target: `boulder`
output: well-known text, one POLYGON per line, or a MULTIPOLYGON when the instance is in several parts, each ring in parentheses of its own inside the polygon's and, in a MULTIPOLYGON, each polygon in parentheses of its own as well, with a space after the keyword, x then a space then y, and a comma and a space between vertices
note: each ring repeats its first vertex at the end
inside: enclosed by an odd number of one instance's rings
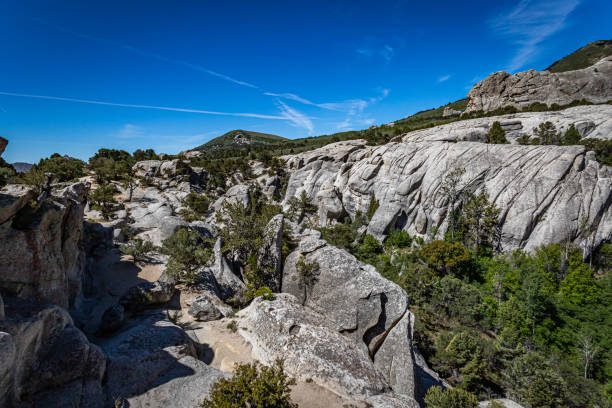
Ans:
POLYGON ((145 161, 141 161, 134 164, 132 168, 135 172, 136 176, 144 178, 150 178, 157 177, 160 173, 160 168, 163 161, 157 160, 147 160, 145 161))
POLYGON ((8 142, 9 141, 2 137, 0 137, 0 156, 3 153, 8 143, 8 142))
POLYGON ((126 309, 132 311, 138 311, 153 305, 166 303, 170 301, 175 291, 175 280, 163 272, 156 282, 142 282, 130 288, 121 298, 119 302, 126 309))
POLYGON ((290 254, 285 261, 282 290, 295 296, 303 304, 326 317, 334 329, 349 339, 369 357, 384 376, 394 392, 414 398, 417 391, 416 386, 414 362, 412 352, 411 316, 408 310, 408 299, 405 291, 396 284, 382 277, 373 266, 362 263, 344 250, 332 246, 321 240, 319 231, 307 231, 301 238, 298 249, 290 254), (301 258, 306 263, 318 265, 318 273, 308 289, 300 278, 300 271, 297 265, 301 258))
POLYGON ((33 199, 35 198, 34 191, 29 187, 22 185, 7 185, 0 190, 0 224, 1 224, 12 218, 27 204, 33 199))
POLYGON ((365 401, 373 408, 421 408, 417 401, 413 398, 408 397, 400 395, 392 394, 381 394, 369 398, 365 401))
POLYGON ((221 299, 225 301, 233 297, 240 297, 246 290, 246 285, 234 270, 225 256, 222 251, 223 243, 220 237, 218 238, 213 249, 213 259, 210 265, 203 268, 200 274, 206 278, 206 274, 212 275, 214 278, 216 293, 221 299))
POLYGON ((124 307, 119 304, 108 307, 106 310, 105 310, 101 318, 100 324, 98 330, 99 334, 109 334, 114 332, 118 330, 123 324, 125 320, 124 307))
POLYGON ((282 274, 282 252, 283 236, 284 218, 283 214, 278 214, 269 221, 265 229, 264 236, 264 243, 259 252, 258 261, 258 265, 261 270, 270 271, 266 275, 265 285, 269 287, 274 292, 279 292, 281 288, 282 274))
POLYGON ((289 294, 278 294, 273 302, 257 298, 246 308, 240 311, 235 317, 239 328, 238 333, 251 343, 255 357, 265 364, 271 364, 277 359, 282 358, 285 362, 285 370, 292 376, 302 380, 311 379, 316 383, 344 396, 361 396, 365 397, 385 392, 390 388, 381 372, 376 368, 364 350, 336 330, 323 315, 302 306, 296 297, 289 294))
POLYGON ((58 401, 72 401, 77 402, 69 406, 82 407, 104 407, 102 395, 102 381, 106 366, 106 358, 98 347, 90 343, 82 332, 75 327, 69 314, 63 309, 57 306, 47 305, 17 298, 6 298, 6 318, 0 322, 0 405, 9 407, 13 406, 36 407, 59 406, 58 401))
MULTIPOLYGON (((11 216, 0 225, 0 240, 3 244, 0 253, 0 290, 9 295, 53 303, 65 307, 72 306, 80 293, 83 267, 79 260, 83 251, 79 246, 83 225, 83 215, 89 184, 85 183, 55 185, 52 192, 36 210, 31 207, 24 208, 11 216)), ((22 189, 23 196, 13 196, 13 206, 8 207, 15 209, 15 202, 27 202, 32 193, 27 189, 22 189)))
POLYGON ((234 203, 239 203, 244 206, 247 207, 250 201, 249 189, 248 185, 244 184, 238 184, 229 188, 224 195, 219 198, 215 201, 212 206, 216 212, 223 208, 223 203, 226 201, 234 203))
POLYGON ((107 372, 107 382, 105 386, 106 404, 113 404, 117 395, 127 399, 131 407, 168 406, 179 407, 193 407, 202 401, 211 385, 224 375, 220 372, 198 360, 195 346, 190 338, 181 328, 170 322, 163 311, 153 310, 148 312, 131 328, 103 341, 100 345, 108 357, 107 372))
POLYGON ((481 110, 487 112, 507 106, 514 106, 520 109, 530 105, 535 102, 544 103, 548 105, 557 104, 562 105, 584 99, 594 103, 604 103, 612 99, 612 57, 609 55, 590 67, 578 70, 556 73, 545 71, 530 70, 511 75, 503 71, 494 73, 475 85, 468 94, 469 102, 465 112, 477 111, 481 110))
POLYGON ((223 317, 223 315, 215 305, 211 302, 207 296, 203 295, 196 298, 192 301, 190 306, 188 310, 189 315, 195 318, 195 320, 206 322, 206 321, 217 320, 223 317))
MULTIPOLYGON (((496 399, 492 400, 494 401, 506 408, 523 408, 523 406, 512 400, 505 398, 501 398, 500 399, 496 399)), ((479 408, 487 408, 491 406, 491 400, 485 400, 487 401, 483 401, 479 402, 479 408)))

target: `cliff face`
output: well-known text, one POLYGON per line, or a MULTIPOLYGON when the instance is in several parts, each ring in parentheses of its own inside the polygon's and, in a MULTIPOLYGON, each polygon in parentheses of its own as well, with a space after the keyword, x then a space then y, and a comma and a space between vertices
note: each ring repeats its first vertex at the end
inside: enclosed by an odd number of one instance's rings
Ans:
POLYGON ((0 190, 0 241, 4 244, 0 254, 0 290, 6 295, 55 304, 67 308, 72 306, 80 293, 82 273, 85 257, 79 245, 83 223, 83 216, 87 193, 89 186, 83 183, 57 185, 49 196, 35 212, 33 208, 34 193, 25 187, 9 185, 0 190))
POLYGON ((465 112, 477 111, 481 110, 486 112, 507 106, 514 106, 520 109, 530 105, 535 102, 539 102, 551 105, 555 103, 561 105, 568 104, 575 100, 585 99, 591 102, 600 103, 612 100, 612 57, 607 57, 590 67, 578 70, 558 73, 543 71, 530 70, 511 75, 502 71, 491 74, 484 80, 475 85, 468 94, 469 102, 465 112))
POLYGON ((318 206, 320 222, 324 224, 347 215, 354 217, 357 211, 366 212, 372 194, 381 203, 368 226, 368 232, 381 240, 394 228, 404 229, 413 235, 426 236, 436 233, 440 238, 447 229, 447 204, 439 189, 447 174, 458 167, 466 170, 460 182, 461 188, 472 190, 486 189, 490 198, 502 211, 500 216, 502 232, 501 245, 504 250, 520 248, 531 250, 541 245, 569 240, 579 244, 588 252, 612 235, 612 168, 600 165, 582 146, 561 147, 557 146, 492 145, 472 142, 421 142, 391 143, 381 146, 366 147, 364 141, 351 141, 332 144, 311 152, 285 157, 292 172, 284 202, 305 190, 318 206))

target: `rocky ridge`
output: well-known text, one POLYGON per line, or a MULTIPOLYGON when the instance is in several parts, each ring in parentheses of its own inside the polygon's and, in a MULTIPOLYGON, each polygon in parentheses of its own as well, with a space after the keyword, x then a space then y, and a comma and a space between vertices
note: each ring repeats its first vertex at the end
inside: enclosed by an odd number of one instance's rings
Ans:
POLYGON ((528 106, 535 102, 543 103, 549 105, 555 104, 563 105, 582 99, 595 103, 603 103, 612 100, 612 57, 606 57, 590 67, 578 70, 556 73, 544 71, 529 70, 512 75, 502 71, 491 74, 485 79, 474 86, 468 94, 469 102, 465 112, 482 111, 487 112, 508 106, 514 106, 520 109, 528 106))
POLYGON ((416 236, 441 236, 447 228, 447 204, 439 191, 441 184, 447 174, 458 167, 466 170, 461 180, 461 187, 469 191, 486 190, 490 198, 501 210, 501 246, 504 250, 523 249, 530 250, 547 243, 569 240, 581 246, 587 253, 612 235, 612 169, 599 164, 592 153, 586 152, 583 146, 539 146, 493 145, 474 142, 418 142, 390 143, 380 146, 365 146, 365 141, 350 141, 332 144, 311 152, 285 157, 292 173, 288 184, 285 205, 290 197, 297 196, 304 190, 313 199, 318 208, 319 222, 323 225, 348 215, 353 218, 358 211, 366 213, 372 194, 380 204, 368 227, 368 232, 381 241, 393 228, 403 229, 416 236))
POLYGON ((432 141, 472 141, 485 142, 485 136, 494 122, 499 121, 505 132, 507 140, 511 143, 517 143, 516 140, 523 135, 534 136, 533 131, 542 123, 551 122, 559 132, 564 132, 573 124, 583 139, 591 138, 609 141, 612 137, 612 105, 588 105, 569 108, 561 111, 539 112, 525 112, 492 117, 462 120, 439 126, 410 132, 396 137, 393 141, 413 142, 432 141))

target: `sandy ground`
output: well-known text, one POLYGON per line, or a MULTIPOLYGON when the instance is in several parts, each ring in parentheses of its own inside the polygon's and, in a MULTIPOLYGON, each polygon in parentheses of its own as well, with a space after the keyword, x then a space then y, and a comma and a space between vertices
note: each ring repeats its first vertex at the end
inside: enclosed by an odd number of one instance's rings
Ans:
MULTIPOLYGON (((255 361, 251 346, 240 334, 232 332, 227 326, 229 319, 207 322, 196 322, 189 318, 184 309, 181 320, 188 333, 200 346, 200 358, 208 364, 224 372, 232 372, 235 363, 247 363, 255 361)), ((358 408, 364 404, 345 399, 313 382, 298 381, 296 385, 292 387, 291 399, 302 408, 342 408, 351 404, 358 408)))
POLYGON ((102 315, 107 308, 117 303, 122 295, 131 287, 143 281, 153 282, 157 280, 163 271, 163 264, 152 264, 136 265, 132 263, 130 257, 122 256, 119 251, 115 249, 109 252, 102 258, 96 262, 93 274, 95 280, 94 284, 98 291, 97 296, 91 300, 86 312, 87 317, 84 329, 87 333, 94 333, 97 329, 102 315))

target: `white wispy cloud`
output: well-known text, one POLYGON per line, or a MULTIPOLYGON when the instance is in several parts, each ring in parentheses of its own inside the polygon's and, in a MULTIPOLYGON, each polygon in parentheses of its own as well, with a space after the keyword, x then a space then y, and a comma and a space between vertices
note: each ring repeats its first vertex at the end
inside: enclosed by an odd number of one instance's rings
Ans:
POLYGON ((383 44, 382 46, 376 47, 358 47, 356 50, 357 53, 368 58, 373 58, 371 57, 377 56, 382 57, 388 63, 393 57, 395 53, 395 49, 391 46, 387 44, 383 44))
POLYGON ((280 100, 277 100, 276 102, 281 112, 281 115, 292 123, 293 126, 306 129, 309 135, 312 135, 314 130, 314 126, 311 118, 304 114, 292 108, 280 100))
POLYGON ((257 113, 242 113, 224 112, 172 107, 149 105, 131 104, 110 102, 95 100, 82 99, 63 97, 40 95, 6 92, 0 91, 0 95, 21 97, 37 99, 53 100, 69 102, 89 104, 109 106, 134 108, 181 112, 226 116, 245 117, 278 120, 288 120, 288 118, 284 116, 259 114, 257 113))
POLYGON ((140 138, 144 135, 142 127, 132 124, 128 123, 122 126, 117 135, 118 138, 125 139, 140 138))
POLYGON ((441 83, 447 81, 449 78, 450 80, 451 75, 449 74, 445 74, 447 75, 444 75, 438 78, 438 82, 441 83))
POLYGON ((345 129, 357 125, 369 125, 375 122, 375 119, 371 118, 364 118, 363 113, 366 108, 372 104, 382 101, 389 95, 390 89, 382 89, 379 96, 369 98, 366 100, 359 100, 359 103, 354 103, 348 107, 347 114, 344 120, 335 126, 339 129, 345 129))
POLYGON ((506 38, 519 48, 507 66, 507 70, 513 72, 523 67, 536 56, 539 51, 539 44, 546 39, 566 27, 568 17, 579 4, 581 0, 523 0, 511 10, 490 20, 489 24, 494 33, 506 38))
MULTIPOLYGON (((165 62, 182 66, 211 75, 238 85, 256 90, 264 95, 276 98, 275 102, 281 112, 280 116, 251 113, 236 113, 158 106, 118 103, 102 101, 61 97, 0 92, 0 95, 4 95, 82 103, 112 106, 196 113, 216 115, 247 117, 266 119, 285 120, 289 121, 295 126, 307 129, 310 134, 313 132, 314 126, 311 118, 282 102, 278 98, 292 101, 326 110, 346 113, 346 117, 342 125, 347 127, 357 123, 372 123, 374 119, 362 118, 363 111, 370 105, 384 99, 388 94, 390 90, 384 89, 379 96, 362 99, 353 99, 337 102, 329 102, 317 103, 289 92, 270 92, 259 86, 243 80, 218 72, 188 61, 168 57, 140 49, 124 43, 82 33, 51 23, 39 18, 33 19, 40 23, 53 28, 84 39, 102 44, 119 48, 123 50, 165 62)), ((368 57, 379 56, 388 62, 393 58, 395 51, 393 46, 386 44, 371 46, 376 39, 368 38, 366 47, 357 49, 358 53, 368 57)), ((401 47, 401 40, 397 46, 401 47)))

